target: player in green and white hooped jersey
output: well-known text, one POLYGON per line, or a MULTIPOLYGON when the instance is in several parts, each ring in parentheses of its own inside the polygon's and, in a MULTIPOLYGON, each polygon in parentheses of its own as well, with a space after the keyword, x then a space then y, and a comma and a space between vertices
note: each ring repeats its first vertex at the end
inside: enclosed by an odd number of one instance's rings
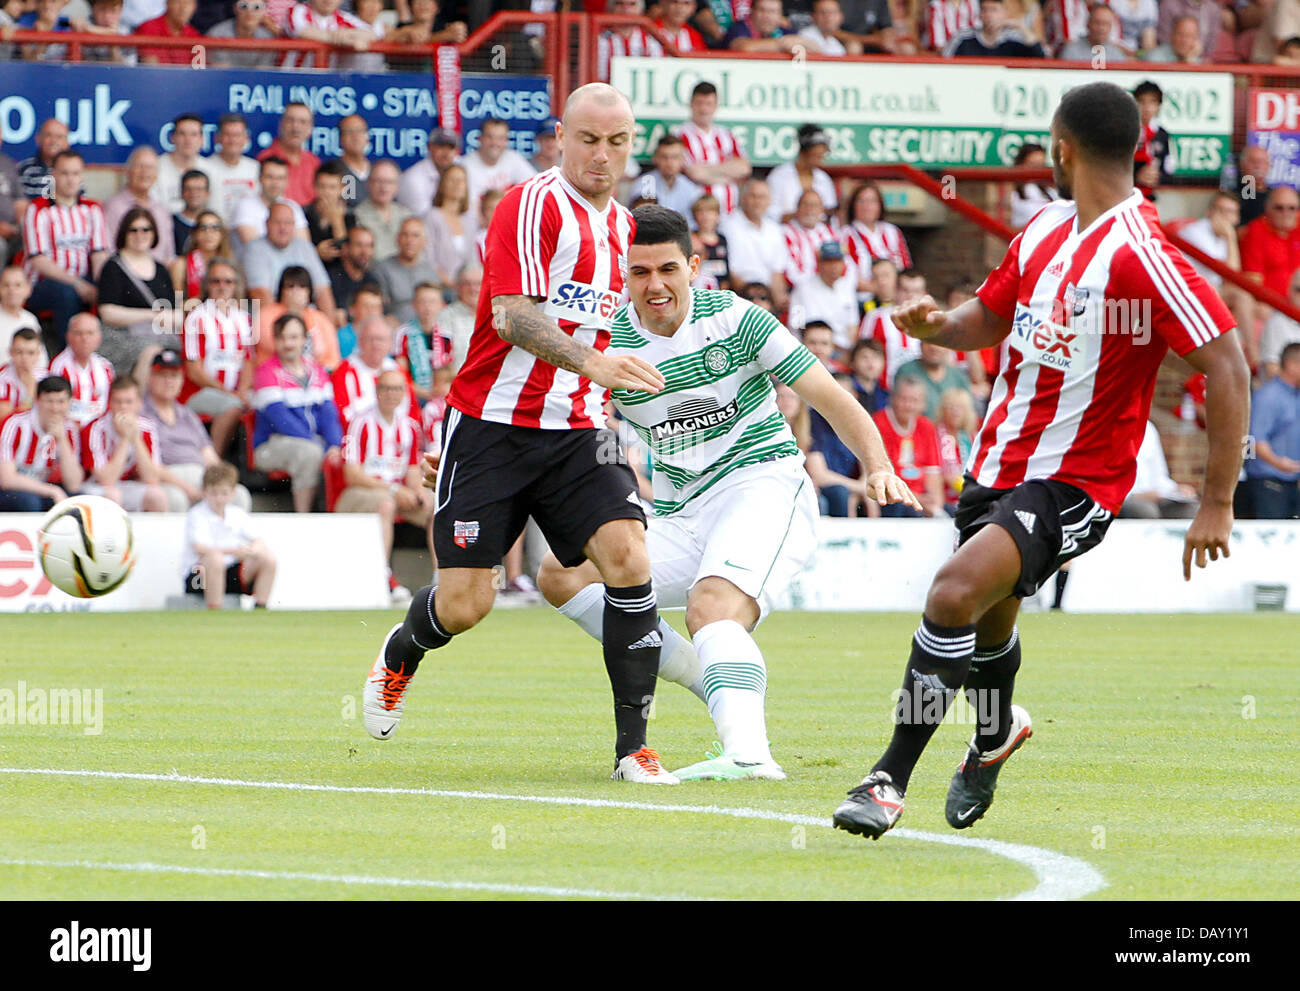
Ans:
MULTIPOLYGON (((770 753, 764 717, 766 667, 751 633, 792 578, 805 568, 816 547, 817 501, 794 438, 776 405, 772 376, 789 385, 823 415, 867 469, 867 490, 878 503, 918 503, 893 471, 874 423, 862 408, 772 315, 731 293, 690 289, 699 267, 684 217, 656 204, 635 210, 637 229, 627 255, 630 303, 615 314, 608 354, 631 354, 659 368, 667 383, 656 396, 615 389, 613 401, 651 451, 656 515, 648 523, 647 543, 654 585, 662 606, 684 606, 693 647, 661 621, 660 677, 684 684, 706 700, 721 742, 722 754, 678 772, 680 778, 785 777, 770 753)), ((591 563, 565 570, 548 554, 538 576, 538 586, 552 604, 597 639, 601 635, 603 588, 591 563)))

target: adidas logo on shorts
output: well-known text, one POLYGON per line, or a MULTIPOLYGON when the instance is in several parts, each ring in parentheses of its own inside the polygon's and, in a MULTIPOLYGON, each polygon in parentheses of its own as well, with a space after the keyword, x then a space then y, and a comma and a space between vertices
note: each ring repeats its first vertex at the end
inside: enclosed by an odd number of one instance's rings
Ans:
POLYGON ((1023 510, 1016 510, 1015 514, 1017 518, 1028 533, 1032 534, 1036 521, 1036 517, 1033 513, 1023 510))

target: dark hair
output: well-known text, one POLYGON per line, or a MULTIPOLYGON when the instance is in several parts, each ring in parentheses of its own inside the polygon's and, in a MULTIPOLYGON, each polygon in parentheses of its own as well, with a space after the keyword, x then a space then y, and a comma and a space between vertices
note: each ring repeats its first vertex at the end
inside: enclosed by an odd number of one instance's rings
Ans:
POLYGON ((1055 113, 1055 121, 1087 158, 1103 164, 1130 168, 1140 135, 1140 118, 1134 97, 1118 86, 1107 82, 1095 82, 1073 88, 1064 95, 1055 113))
POLYGON ((247 129, 247 121, 241 113, 235 112, 232 112, 221 115, 218 119, 218 129, 230 123, 237 123, 242 125, 247 129))
POLYGON ((487 129, 490 126, 502 126, 509 129, 509 125, 507 121, 493 117, 487 117, 480 123, 480 132, 487 129))
POLYGON ((765 294, 771 301, 771 290, 769 286, 761 282, 751 282, 744 285, 738 294, 744 299, 751 301, 759 294, 765 294))
MULTIPOLYGON (((1038 153, 1046 154, 1045 148, 1035 142, 1027 141, 1021 145, 1013 159, 1013 166, 1023 166, 1031 154, 1038 153)), ((1046 195, 1047 189, 1040 184, 1018 183, 1015 187, 1016 194, 1024 198, 1027 185, 1037 185, 1046 195)))
POLYGON ((201 131, 204 125, 203 119, 195 113, 187 112, 179 115, 172 121, 173 129, 181 123, 185 121, 192 121, 199 124, 201 131))
POLYGON ((914 268, 908 268, 899 272, 899 279, 908 278, 918 278, 925 279, 924 274, 914 268))
POLYGON ((284 330, 290 322, 298 322, 303 328, 304 336, 307 332, 307 327, 304 319, 296 314, 286 312, 275 320, 272 327, 273 333, 273 337, 277 339, 282 337, 284 330))
POLYGON ((183 188, 186 182, 196 179, 202 179, 206 185, 210 186, 210 180, 208 174, 198 169, 190 169, 183 173, 181 177, 181 187, 183 188))
POLYGON ((283 270, 279 279, 277 291, 277 301, 282 296, 285 289, 291 286, 312 289, 312 281, 310 272, 306 267, 299 265, 290 265, 283 270))
POLYGON ((667 132, 658 142, 655 147, 655 154, 662 149, 677 146, 684 146, 683 140, 677 136, 667 132))
POLYGON ((270 155, 260 161, 259 170, 259 174, 264 171, 266 165, 279 165, 289 169, 289 164, 285 159, 276 155, 270 155))
POLYGON ((1285 346, 1282 350, 1279 357, 1279 366, 1285 366, 1291 360, 1296 359, 1300 359, 1300 342, 1293 341, 1285 346))
POLYGON ((706 81, 701 81, 692 89, 691 96, 692 102, 697 96, 717 95, 717 88, 713 83, 706 81))
POLYGON ((1146 95, 1152 95, 1156 97, 1157 101, 1163 103, 1163 92, 1160 86, 1153 81, 1147 80, 1137 85, 1132 92, 1132 94, 1135 100, 1146 95))
POLYGON ((875 192, 880 206, 880 213, 879 220, 883 222, 886 218, 886 209, 883 195, 877 183, 873 180, 866 180, 856 187, 846 202, 845 224, 850 225, 854 222, 857 202, 860 196, 869 191, 875 192))
POLYGON ((133 377, 129 375, 124 375, 114 379, 110 385, 109 392, 110 397, 114 393, 131 389, 139 390, 139 385, 133 377))
POLYGON ((57 153, 51 163, 51 168, 56 168, 63 159, 74 157, 84 163, 84 156, 78 151, 71 148, 67 148, 57 153))
POLYGON ((22 327, 15 331, 12 336, 11 340, 40 341, 40 334, 35 330, 29 327, 22 327))
POLYGON ((865 350, 870 350, 883 357, 884 355, 884 349, 880 342, 872 338, 857 340, 850 351, 849 358, 851 364, 857 358, 858 354, 865 350))
POLYGON ((636 224, 636 231, 631 243, 635 245, 655 245, 671 242, 676 244, 688 260, 693 253, 690 230, 685 217, 676 211, 660 205, 652 203, 637 207, 632 213, 636 224))
POLYGON ((469 212, 471 206, 470 183, 468 173, 464 166, 453 162, 443 173, 433 197, 432 206, 441 208, 446 201, 446 195, 444 189, 446 176, 453 169, 459 170, 465 179, 465 191, 456 205, 458 214, 464 214, 469 212))
POLYGON ((350 173, 347 167, 340 159, 332 159, 321 164, 315 171, 313 178, 316 178, 322 175, 335 176, 341 179, 350 173))
POLYGON ((833 329, 826 321, 814 320, 805 324, 801 331, 801 336, 805 337, 810 330, 823 330, 833 335, 833 329))
POLYGON ((382 288, 377 282, 372 281, 368 281, 361 284, 355 291, 353 295, 353 299, 363 293, 380 297, 382 299, 384 294, 382 288))
POLYGON ((60 375, 49 375, 38 382, 36 388, 36 396, 39 397, 46 394, 60 392, 71 394, 71 383, 60 375))
POLYGON ((143 219, 147 220, 152 229, 152 238, 150 249, 157 247, 159 240, 158 224, 152 214, 147 208, 137 206, 131 208, 123 217, 119 225, 116 236, 115 245, 117 250, 121 251, 125 246, 129 230, 136 220, 143 219))

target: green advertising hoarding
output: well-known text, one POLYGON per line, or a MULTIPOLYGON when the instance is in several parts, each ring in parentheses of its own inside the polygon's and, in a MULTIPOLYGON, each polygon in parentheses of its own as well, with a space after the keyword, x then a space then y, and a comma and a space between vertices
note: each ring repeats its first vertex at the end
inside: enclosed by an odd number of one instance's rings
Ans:
POLYGON ((1073 86, 1104 79, 1129 89, 1149 79, 1165 90, 1160 121, 1171 136, 1175 172, 1188 176, 1215 178, 1230 155, 1233 118, 1232 77, 1229 73, 1185 73, 1126 68, 1103 71, 898 63, 615 57, 610 81, 630 98, 638 124, 637 157, 647 158, 661 134, 687 118, 690 92, 699 80, 714 82, 720 95, 716 121, 736 131, 755 165, 772 165, 791 160, 797 151, 796 129, 808 121, 823 126, 833 138, 827 164, 909 164, 928 170, 1010 164, 1023 140, 1035 140, 1046 146, 1051 116, 1062 94, 1073 86))

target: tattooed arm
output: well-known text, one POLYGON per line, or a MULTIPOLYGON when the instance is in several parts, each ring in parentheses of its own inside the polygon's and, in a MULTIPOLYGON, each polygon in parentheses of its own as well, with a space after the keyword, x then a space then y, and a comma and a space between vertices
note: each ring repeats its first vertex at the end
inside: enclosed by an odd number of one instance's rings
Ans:
POLYGON ((664 387, 663 375, 652 365, 632 355, 609 356, 573 338, 540 310, 537 298, 519 295, 493 296, 493 325, 502 339, 533 354, 558 368, 578 374, 605 388, 622 388, 655 394, 664 387))

